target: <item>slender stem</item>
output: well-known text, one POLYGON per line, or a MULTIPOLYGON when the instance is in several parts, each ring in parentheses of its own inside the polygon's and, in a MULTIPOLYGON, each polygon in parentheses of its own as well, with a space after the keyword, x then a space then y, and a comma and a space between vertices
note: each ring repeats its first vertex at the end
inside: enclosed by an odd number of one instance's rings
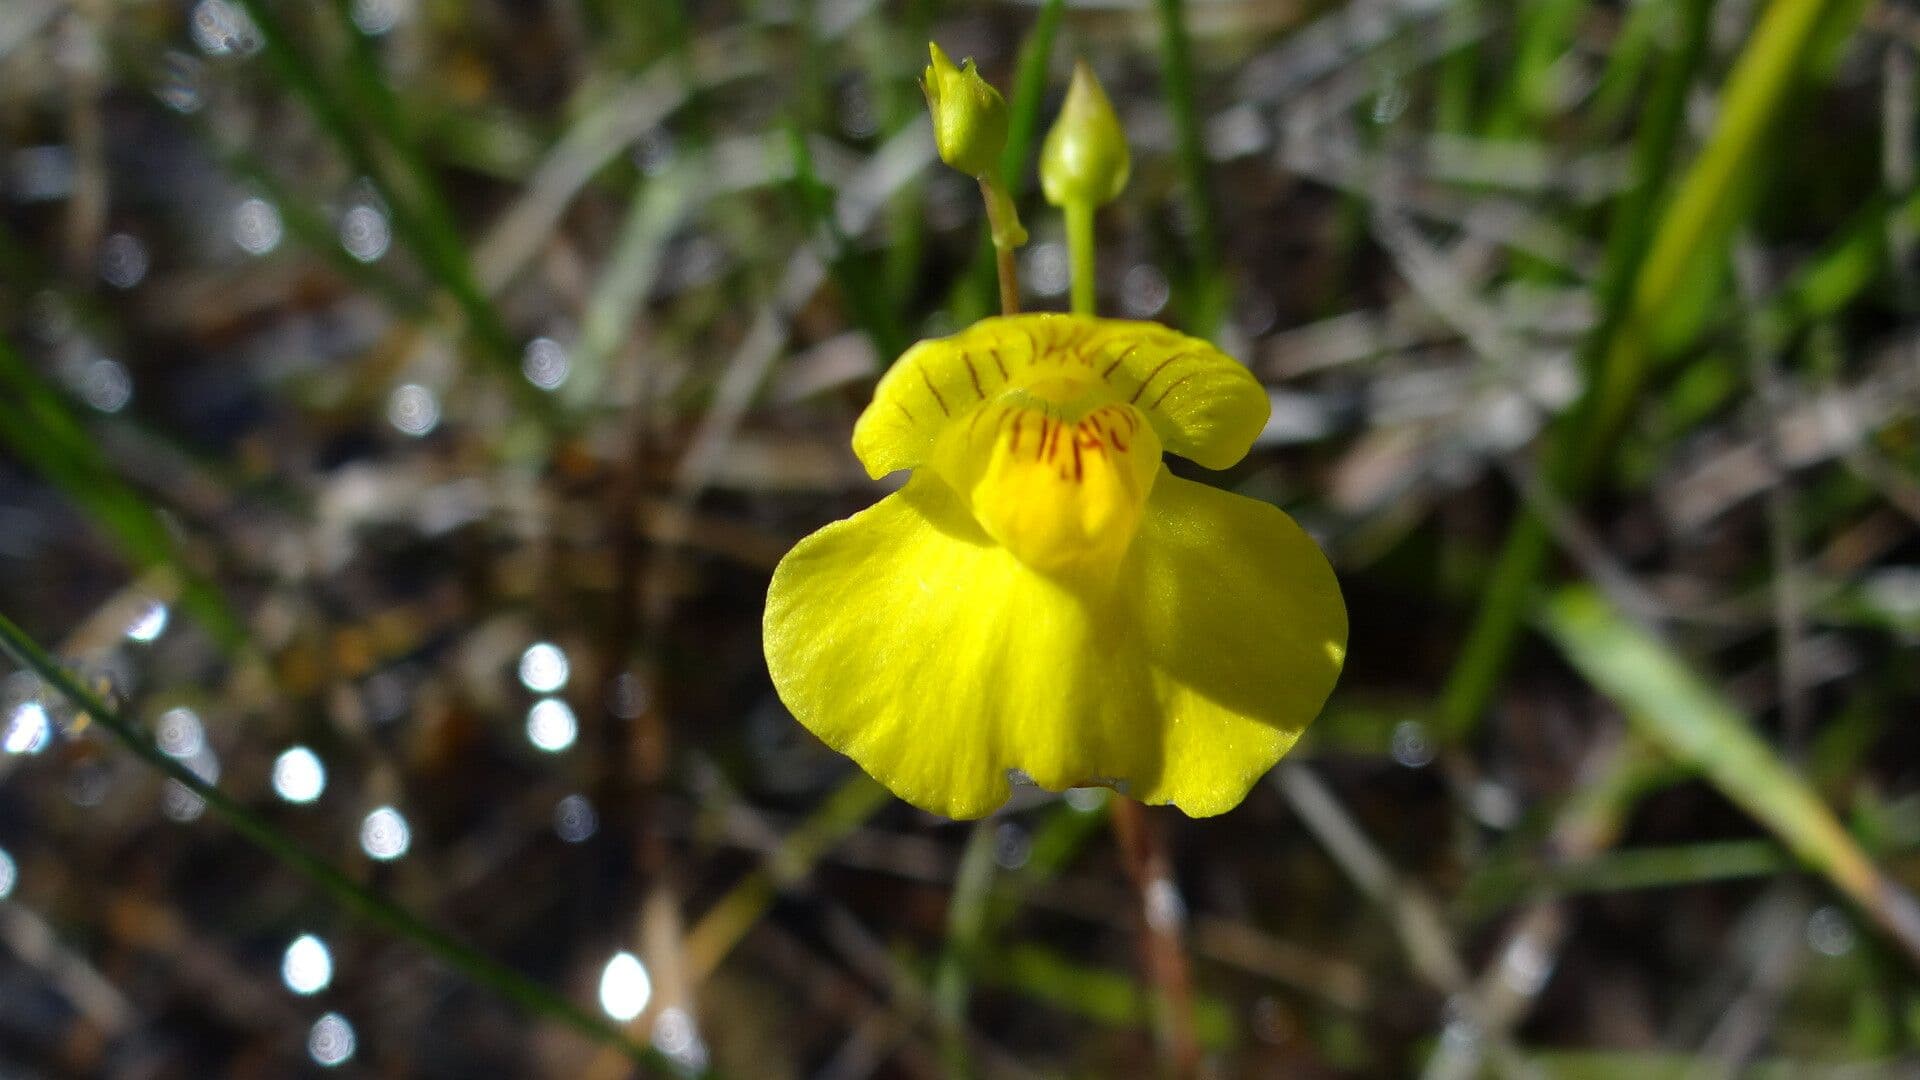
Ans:
POLYGON ((996 247, 995 252, 1001 311, 1003 315, 1018 314, 1021 310, 1015 257, 1012 249, 1004 247, 996 247))
POLYGON ((1185 0, 1155 0, 1159 19, 1159 40, 1164 94, 1174 123, 1178 165, 1193 223, 1189 242, 1192 261, 1185 315, 1189 328, 1202 337, 1210 337, 1217 329, 1223 312, 1226 289, 1213 207, 1207 188, 1208 165, 1193 68, 1191 40, 1186 25, 1185 0))
POLYGON ((534 1013, 559 1021, 598 1042, 620 1051, 635 1063, 668 1072, 672 1066, 661 1054, 629 1037, 623 1030, 447 934, 406 908, 371 891, 331 863, 302 846, 263 818, 162 751, 139 727, 81 685, 43 647, 5 616, 0 614, 0 650, 31 671, 146 764, 191 791, 244 838, 316 885, 335 903, 416 944, 478 984, 534 1013))
POLYGON ((1200 1051, 1195 1025, 1192 977, 1185 944, 1185 911, 1172 877, 1170 852, 1164 834, 1156 827, 1142 804, 1126 796, 1115 796, 1111 803, 1112 826, 1122 862, 1137 895, 1143 968, 1153 989, 1156 1045, 1166 1073, 1184 1080, 1199 1075, 1200 1051))
POLYGON ((1021 312, 1020 293, 1014 249, 1016 245, 1007 238, 1020 234, 1018 220, 1008 221, 1007 217, 1012 214, 1012 203, 995 190, 993 181, 983 177, 978 182, 985 205, 995 251, 1001 310, 1002 315, 1012 315, 1021 312))
MULTIPOLYGON (((1056 33, 1065 5, 1064 0, 1042 0, 1041 7, 1022 45, 1012 92, 1009 96, 1009 129, 998 180, 1010 199, 1016 200, 1026 192, 1029 166, 1048 83, 1048 69, 1056 33)), ((946 302, 947 309, 963 322, 970 322, 984 311, 988 254, 990 248, 999 256, 998 248, 989 241, 980 245, 971 265, 956 283, 946 302)))
POLYGON ((1064 208, 1067 231, 1071 272, 1071 307, 1074 314, 1095 315, 1094 207, 1088 202, 1069 202, 1064 208))

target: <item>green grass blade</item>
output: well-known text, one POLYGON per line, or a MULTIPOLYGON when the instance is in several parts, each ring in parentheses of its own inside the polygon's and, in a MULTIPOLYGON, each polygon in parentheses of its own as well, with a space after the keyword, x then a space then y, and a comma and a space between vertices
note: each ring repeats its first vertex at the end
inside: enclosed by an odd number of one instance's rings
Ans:
POLYGON ((1020 48, 1009 106, 1008 136, 1001 163, 1001 177, 1004 188, 1017 200, 1029 190, 1028 178, 1034 144, 1039 134, 1041 106, 1044 100, 1053 44, 1065 5, 1064 0, 1044 0, 1026 39, 1020 48))
POLYGON ((124 555, 138 567, 167 567, 180 580, 182 603, 228 652, 237 650, 246 638, 243 622, 205 578, 186 566, 163 522, 147 501, 116 475, 85 426, 56 391, 44 383, 9 344, 0 339, 0 442, 78 505, 94 521, 104 529, 124 555))
MULTIPOLYGON (((354 68, 360 96, 374 99, 374 107, 359 109, 324 79, 315 65, 295 46, 293 35, 265 0, 238 0, 261 33, 263 55, 270 69, 305 105, 354 166, 379 189, 397 230, 442 288, 453 297, 468 320, 468 329, 488 359, 517 376, 519 352, 495 309, 478 284, 449 210, 412 149, 403 131, 387 133, 401 138, 402 146, 387 149, 414 164, 403 179, 396 177, 368 132, 363 115, 377 124, 393 110, 391 104, 377 104, 390 94, 383 81, 354 68), (378 89, 365 87, 370 80, 378 89)), ((510 381, 527 400, 545 401, 516 377, 510 381)))
POLYGON ((823 257, 857 325, 868 335, 880 357, 894 358, 906 349, 907 341, 888 299, 879 269, 871 256, 859 250, 841 228, 835 210, 835 193, 817 176, 805 132, 796 122, 789 122, 786 131, 793 173, 790 187, 808 225, 827 240, 823 257))
POLYGON ((1546 630, 1568 659, 1596 688, 1620 705, 1634 728, 1687 765, 1697 769, 1726 796, 1773 832, 1804 864, 1828 878, 1920 965, 1920 905, 1877 867, 1811 787, 1753 730, 1745 717, 1662 643, 1623 615, 1590 586, 1572 586, 1557 592, 1545 607, 1546 630))
POLYGON ((671 1063, 657 1051, 630 1038, 620 1027, 565 999, 440 930, 407 909, 371 891, 326 860, 300 845, 252 810, 204 780, 179 761, 163 752, 138 726, 79 684, 52 656, 8 618, 0 614, 0 651, 34 674, 155 771, 189 789, 240 835, 318 887, 334 903, 401 937, 411 941, 475 982, 533 1013, 553 1019, 643 1065, 670 1071, 671 1063))
POLYGON ((989 900, 995 877, 994 844, 998 825, 991 819, 975 823, 963 851, 948 907, 946 940, 934 976, 933 989, 934 1009, 940 1026, 941 1052, 949 1076, 971 1075, 966 1037, 967 1012, 972 980, 972 970, 980 952, 989 920, 989 900))
MULTIPOLYGON (((1037 944, 1020 944, 998 953, 979 967, 983 980, 1103 1025, 1121 1029, 1141 1028, 1148 1024, 1152 1009, 1152 994, 1129 974, 1081 965, 1037 944)), ((1194 1002, 1196 1035, 1204 1047, 1218 1051, 1232 1045, 1236 1037, 1232 1013, 1221 1000, 1203 995, 1194 1002)))
MULTIPOLYGON (((1635 185, 1614 212, 1601 295, 1602 319, 1584 350, 1589 383, 1579 405, 1554 432, 1548 458, 1548 478, 1560 495, 1577 497, 1593 482, 1639 397, 1653 359, 1653 331, 1692 274, 1723 253, 1738 212, 1751 201, 1736 197, 1740 163, 1749 160, 1817 51, 1815 44, 1835 27, 1827 12, 1850 1, 1775 0, 1762 16, 1727 81, 1721 112, 1700 156, 1687 170, 1664 213, 1657 214, 1692 74, 1703 53, 1711 0, 1694 0, 1684 17, 1688 32, 1654 90, 1636 148, 1635 185)), ((1479 721, 1503 673, 1525 616, 1527 596, 1545 568, 1552 544, 1543 524, 1527 512, 1512 527, 1461 654, 1441 694, 1440 727, 1449 738, 1462 737, 1479 721)))
POLYGON ((668 243, 687 215, 696 178, 707 155, 696 151, 690 156, 696 164, 690 169, 675 169, 654 180, 638 183, 613 249, 585 307, 579 344, 574 352, 572 372, 561 390, 562 397, 571 409, 582 410, 603 404, 609 363, 631 332, 635 315, 658 278, 668 243))
POLYGON ((1185 22, 1184 0, 1156 0, 1164 94, 1174 122, 1178 163, 1192 221, 1190 253, 1191 263, 1186 276, 1188 295, 1182 307, 1188 329, 1200 337, 1210 337, 1217 332, 1227 304, 1227 287, 1212 202, 1207 185, 1209 167, 1194 83, 1191 42, 1185 22))
POLYGON ((1826 17, 1833 8, 1852 8, 1857 19, 1858 4, 1817 0, 1774 0, 1765 11, 1727 80, 1715 125, 1701 154, 1682 179, 1654 237, 1635 281, 1630 314, 1613 338, 1604 373, 1597 424, 1602 432, 1615 429, 1630 406, 1654 348, 1653 331, 1685 283, 1704 271, 1707 261, 1724 258, 1730 233, 1752 200, 1738 197, 1748 184, 1748 167, 1792 90, 1799 85, 1822 37, 1838 32, 1826 17))
POLYGON ((1588 12, 1585 0, 1538 0, 1522 6, 1518 21, 1520 38, 1504 92, 1500 95, 1486 134, 1496 140, 1531 136, 1550 113, 1553 70, 1571 45, 1580 19, 1588 12))
POLYGON ((684 954, 696 983, 711 974, 758 920, 766 914, 781 891, 803 881, 823 856, 838 842, 863 825, 892 800, 891 792, 863 772, 855 769, 801 824, 790 832, 764 866, 745 875, 695 923, 686 936, 684 954))

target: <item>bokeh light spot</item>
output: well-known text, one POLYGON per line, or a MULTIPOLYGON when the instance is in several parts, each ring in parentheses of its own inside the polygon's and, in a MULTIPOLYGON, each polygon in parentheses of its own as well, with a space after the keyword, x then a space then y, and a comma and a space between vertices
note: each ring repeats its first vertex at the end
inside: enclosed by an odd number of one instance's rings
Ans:
POLYGON ((277 795, 288 803, 305 804, 315 801, 324 791, 326 784, 326 773, 323 763, 313 751, 304 746, 293 746, 278 756, 273 767, 272 784, 277 795))
POLYGON ((566 686, 570 673, 570 665, 565 652, 550 642, 539 642, 525 649, 520 660, 518 670, 520 680, 527 689, 535 693, 550 694, 566 686))
POLYGON ((81 393, 90 406, 102 412, 118 413, 130 402, 133 392, 131 375, 123 364, 111 358, 99 358, 88 364, 81 379, 81 393))
POLYGON ((250 55, 258 50, 261 44, 257 29, 244 10, 225 0, 202 0, 194 8, 190 22, 191 34, 202 51, 211 56, 250 55))
POLYGON ((360 203, 349 208, 339 222, 339 238, 343 248, 355 259, 363 263, 377 262, 387 251, 391 242, 391 228, 386 215, 380 208, 366 203, 360 203))
POLYGON ((150 266, 150 259, 145 246, 139 239, 127 233, 115 233, 105 238, 100 247, 98 267, 102 279, 115 288, 124 290, 134 288, 144 279, 150 266))
POLYGON ((391 30, 406 13, 406 0, 353 0, 350 9, 350 16, 356 27, 364 34, 371 36, 380 36, 391 30))
POLYGON ((544 390, 556 389, 565 382, 570 370, 570 360, 565 348, 551 338, 539 337, 531 341, 524 351, 522 369, 524 377, 535 386, 544 390))
POLYGON ((440 415, 439 405, 432 391, 418 384, 405 384, 395 389, 389 399, 387 414, 390 423, 401 432, 418 438, 429 433, 438 425, 440 415))
POLYGON ((405 855, 411 844, 411 833, 409 824, 401 813, 391 806, 383 806, 369 813, 361 824, 360 841, 363 851, 372 858, 383 861, 397 860, 405 855))
POLYGON ((572 709, 562 700, 555 698, 543 698, 532 705, 527 715, 526 732, 529 742, 538 749, 551 753, 563 752, 574 744, 578 733, 577 719, 572 709))
POLYGON ((553 821, 556 834, 562 841, 571 844, 582 843, 591 838, 598 828, 597 813, 592 804, 583 794, 573 794, 562 799, 555 807, 553 821))
POLYGON ((631 953, 622 951, 617 953, 609 960, 602 973, 599 988, 599 998, 602 1009, 612 1019, 619 1022, 628 1022, 641 1014, 651 998, 652 988, 650 976, 638 957, 631 953))
POLYGON ((163 713, 156 724, 155 741, 162 751, 177 759, 187 759, 199 754, 206 744, 204 728, 196 714, 190 708, 176 707, 163 713))
POLYGON ((11 754, 38 754, 48 745, 52 736, 52 721, 44 706, 37 699, 19 703, 10 714, 4 737, 0 742, 0 748, 11 754))
POLYGON ((283 981, 290 990, 299 995, 312 995, 326 988, 331 982, 333 974, 333 960, 329 949, 321 939, 311 934, 302 934, 289 944, 283 956, 281 968, 283 981))
POLYGON ((350 1060, 356 1051, 356 1034, 351 1024, 339 1013, 329 1012, 318 1019, 310 1030, 307 1044, 309 1054, 314 1062, 324 1067, 336 1067, 350 1060))
POLYGON ((258 256, 268 254, 278 246, 284 234, 283 224, 278 210, 272 203, 257 197, 245 199, 235 210, 232 221, 232 235, 236 244, 249 254, 258 256))
POLYGON ((169 620, 169 610, 166 605, 155 601, 149 601, 129 626, 126 632, 127 638, 135 642, 150 643, 154 641, 164 632, 169 620))

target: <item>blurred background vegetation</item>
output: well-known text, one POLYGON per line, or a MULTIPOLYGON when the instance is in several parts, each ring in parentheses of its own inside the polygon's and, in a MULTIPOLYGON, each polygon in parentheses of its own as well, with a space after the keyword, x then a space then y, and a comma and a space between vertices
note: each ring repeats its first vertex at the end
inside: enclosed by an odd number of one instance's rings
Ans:
POLYGON ((1102 309, 1212 336, 1270 386, 1275 417, 1251 458, 1211 482, 1284 506, 1322 539, 1342 577, 1353 617, 1349 671, 1308 741, 1233 814, 1198 822, 1162 813, 1174 870, 1151 915, 1185 933, 1206 1072, 1222 1076, 1920 1076, 1920 566, 1920 195, 1915 148, 1920 10, 1905 0, 980 0, 319 0, 4 0, 0 24, 0 647, 0 1050, 0 1077, 559 1076, 1140 1076, 1154 1073, 1154 998, 1138 972, 1140 910, 1106 834, 1103 792, 1025 793, 977 827, 912 812, 809 738, 772 696, 759 651, 759 611, 771 566, 796 538, 877 498, 846 444, 875 376, 910 340, 959 328, 994 305, 992 261, 971 182, 935 165, 917 79, 929 38, 980 62, 1019 116, 1008 163, 1035 238, 1020 257, 1029 308, 1064 308, 1068 269, 1060 221, 1032 198, 1030 151, 1079 55, 1097 67, 1133 138, 1134 183, 1101 218, 1102 309))

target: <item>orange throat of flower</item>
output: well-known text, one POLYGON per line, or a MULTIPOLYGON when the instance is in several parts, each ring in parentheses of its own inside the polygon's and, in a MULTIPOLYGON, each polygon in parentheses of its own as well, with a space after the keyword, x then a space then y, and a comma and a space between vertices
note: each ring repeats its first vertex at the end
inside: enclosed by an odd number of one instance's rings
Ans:
POLYGON ((1057 576, 1111 578, 1131 542, 1161 463, 1161 441, 1138 408, 1119 399, 1101 379, 1086 372, 1052 372, 1006 390, 978 404, 970 417, 950 425, 934 448, 933 467, 965 500, 982 529, 1024 563, 1038 571, 1057 576))

